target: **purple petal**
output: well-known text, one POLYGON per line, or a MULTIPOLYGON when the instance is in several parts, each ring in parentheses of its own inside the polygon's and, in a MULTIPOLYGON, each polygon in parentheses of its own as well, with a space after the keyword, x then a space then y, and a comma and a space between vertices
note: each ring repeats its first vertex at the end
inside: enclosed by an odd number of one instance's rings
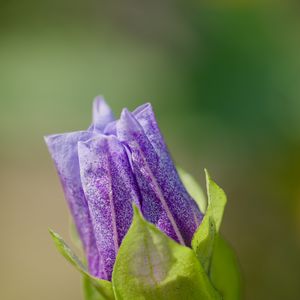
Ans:
POLYGON ((77 145, 79 141, 84 141, 92 137, 92 132, 82 131, 69 133, 52 135, 45 137, 46 144, 53 159, 62 184, 67 201, 69 206, 86 254, 89 267, 91 274, 97 277, 100 277, 99 268, 100 260, 89 212, 88 206, 84 194, 81 183, 78 158, 77 145))
POLYGON ((117 130, 118 138, 128 146, 132 154, 131 156, 133 168, 142 194, 142 211, 145 218, 149 221, 157 225, 158 228, 177 241, 184 244, 183 238, 171 211, 170 211, 168 203, 163 194, 160 186, 157 180, 157 174, 159 163, 159 159, 152 145, 144 133, 143 129, 130 112, 123 110, 120 120, 117 125, 117 130))
POLYGON ((134 170, 143 198, 142 207, 142 211, 146 219, 157 225, 158 228, 177 241, 185 245, 190 245, 192 237, 202 219, 202 215, 195 202, 188 194, 180 180, 174 165, 169 155, 156 121, 150 104, 141 107, 134 112, 136 118, 128 110, 123 110, 120 120, 117 125, 117 134, 119 139, 129 147, 132 153, 132 162, 134 170))
POLYGON ((108 135, 115 135, 116 137, 116 125, 117 121, 113 121, 113 122, 108 123, 103 132, 103 134, 108 135))
POLYGON ((162 134, 158 126, 152 107, 150 103, 147 103, 137 108, 134 113, 137 120, 143 128, 146 135, 150 141, 161 160, 160 164, 162 167, 162 172, 168 175, 172 182, 176 182, 175 186, 166 188, 171 192, 170 197, 174 198, 173 194, 176 196, 180 195, 184 199, 186 199, 186 203, 190 206, 190 209, 193 213, 193 217, 191 222, 185 226, 185 230, 190 238, 191 239, 195 231, 200 224, 203 218, 203 216, 198 206, 188 193, 183 184, 180 178, 173 162, 169 153, 167 146, 164 141, 162 134))
POLYGON ((157 124, 154 112, 153 111, 152 106, 149 102, 145 104, 140 106, 136 108, 133 112, 133 114, 143 129, 146 135, 153 146, 159 157, 163 156, 164 157, 169 156, 166 144, 165 145, 164 139, 157 124))
POLYGON ((106 126, 106 125, 115 120, 114 115, 111 109, 105 101, 103 97, 99 96, 94 99, 93 106, 93 123, 91 127, 96 131, 100 132, 104 132, 103 131, 106 126))
POLYGON ((105 279, 110 280, 117 252, 122 240, 131 224, 132 218, 132 201, 139 205, 140 198, 135 179, 130 166, 126 151, 122 144, 113 136, 98 135, 94 138, 86 142, 78 143, 78 149, 81 178, 84 190, 89 207, 94 228, 96 240, 99 252, 103 260, 102 270, 105 275, 105 279))

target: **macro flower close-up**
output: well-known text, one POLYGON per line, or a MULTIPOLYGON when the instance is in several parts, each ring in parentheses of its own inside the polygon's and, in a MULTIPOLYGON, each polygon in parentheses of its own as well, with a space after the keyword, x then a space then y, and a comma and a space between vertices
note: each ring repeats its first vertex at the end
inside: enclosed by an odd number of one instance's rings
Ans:
POLYGON ((288 0, 140 1, 0 0, 0 237, 0 300, 295 300, 300 299, 300 54, 300 1, 288 0))
MULTIPOLYGON (((202 271, 210 272, 213 251, 226 199, 221 189, 217 187, 215 192, 218 204, 210 200, 205 214, 206 203, 203 197, 194 200, 187 190, 173 162, 157 123, 151 104, 141 105, 132 112, 124 108, 119 119, 115 119, 111 109, 102 97, 97 97, 93 103, 93 121, 87 130, 46 136, 45 140, 56 167, 79 236, 82 243, 87 263, 87 270, 83 272, 87 278, 90 274, 92 284, 96 284, 95 278, 118 285, 110 290, 112 297, 114 291, 116 299, 131 299, 130 292, 127 296, 126 287, 130 288, 130 281, 127 277, 133 277, 142 291, 135 289, 141 299, 156 299, 169 299, 187 296, 193 299, 220 299, 221 295, 202 271), (187 291, 180 281, 180 276, 192 285, 194 290, 187 291), (165 287, 166 282, 174 284, 175 292, 165 287), (126 273, 124 263, 128 269, 125 281, 119 273, 126 273), (144 225, 148 232, 132 233, 141 229, 144 225), (132 250, 126 249, 134 246, 135 242, 138 246, 132 250), (187 262, 192 270, 185 270, 187 262), (177 251, 183 255, 179 260, 177 251), (123 241, 125 237, 133 242, 123 241), (127 250, 126 258, 121 258, 127 250)), ((68 247, 58 235, 50 231, 58 247, 68 247)), ((208 190, 211 183, 207 172, 208 190)), ((180 171, 185 176, 190 176, 180 171)))

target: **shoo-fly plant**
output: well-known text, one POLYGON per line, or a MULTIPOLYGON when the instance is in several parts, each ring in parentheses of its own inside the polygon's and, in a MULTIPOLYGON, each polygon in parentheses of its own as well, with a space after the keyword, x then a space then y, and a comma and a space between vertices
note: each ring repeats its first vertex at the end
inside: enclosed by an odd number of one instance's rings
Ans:
POLYGON ((84 282, 84 293, 86 300, 115 299, 133 300, 186 299, 218 299, 233 300, 241 298, 240 280, 238 264, 234 254, 226 242, 220 237, 219 230, 227 197, 222 189, 212 180, 206 170, 207 200, 203 195, 202 190, 191 176, 181 169, 176 169, 155 118, 151 104, 144 104, 132 112, 123 109, 120 118, 116 120, 110 108, 102 97, 97 97, 93 104, 93 122, 87 130, 46 136, 45 140, 56 167, 85 255, 83 261, 77 257, 58 234, 50 230, 53 239, 60 252, 82 273, 84 282))

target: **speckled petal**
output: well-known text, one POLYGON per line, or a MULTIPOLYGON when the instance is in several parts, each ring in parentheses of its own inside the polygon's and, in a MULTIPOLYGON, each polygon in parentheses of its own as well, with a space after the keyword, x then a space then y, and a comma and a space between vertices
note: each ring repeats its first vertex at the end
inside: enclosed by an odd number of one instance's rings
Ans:
MULTIPOLYGON (((162 168, 162 172, 169 175, 167 176, 172 179, 172 182, 176 182, 172 190, 168 189, 171 193, 172 197, 174 195, 183 199, 185 199, 185 209, 192 211, 193 218, 190 219, 190 222, 186 223, 186 227, 183 223, 184 230, 187 234, 189 240, 191 240, 193 234, 201 222, 202 222, 203 216, 198 206, 192 197, 189 195, 180 178, 173 162, 162 134, 157 123, 154 112, 150 103, 146 103, 146 104, 139 106, 133 113, 140 124, 144 130, 146 135, 150 141, 158 155, 160 159, 160 164, 162 168)), ((180 202, 180 198, 176 200, 180 202)))
POLYGON ((146 219, 157 225, 157 227, 174 239, 182 244, 190 246, 192 237, 203 217, 199 209, 194 201, 189 195, 180 180, 156 122, 150 103, 140 107, 131 114, 127 110, 123 110, 120 120, 117 125, 117 134, 119 139, 123 142, 128 145, 132 153, 132 159, 134 171, 136 175, 143 198, 142 207, 142 211, 146 219))
POLYGON ((100 277, 99 270, 100 259, 95 239, 87 202, 85 198, 81 183, 79 167, 77 147, 78 141, 83 141, 91 138, 92 134, 91 132, 83 131, 76 132, 52 135, 45 137, 46 144, 53 159, 62 184, 67 201, 69 206, 86 254, 90 272, 93 276, 100 277))
POLYGON ((100 254, 103 259, 102 273, 105 275, 104 279, 110 280, 116 255, 122 240, 126 233, 132 221, 132 200, 139 206, 139 194, 136 182, 130 166, 125 148, 118 140, 115 136, 96 135, 96 137, 86 142, 78 143, 78 150, 80 166, 81 179, 86 198, 88 203, 94 228, 97 245, 100 254))
POLYGON ((93 123, 91 127, 89 127, 98 132, 103 132, 103 131, 106 126, 106 125, 115 120, 114 115, 111 109, 105 101, 103 97, 99 96, 94 99, 93 106, 93 123))
POLYGON ((136 108, 133 112, 133 114, 137 120, 140 124, 149 140, 153 146, 159 157, 168 158, 169 158, 167 147, 164 141, 164 139, 157 124, 154 112, 153 111, 152 106, 150 103, 146 103, 136 108))

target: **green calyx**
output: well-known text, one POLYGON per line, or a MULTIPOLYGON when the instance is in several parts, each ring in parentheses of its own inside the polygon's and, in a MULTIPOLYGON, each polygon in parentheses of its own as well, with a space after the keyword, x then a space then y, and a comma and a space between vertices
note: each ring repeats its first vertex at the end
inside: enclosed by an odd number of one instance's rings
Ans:
POLYGON ((207 192, 207 202, 203 195, 202 190, 191 176, 180 169, 180 175, 187 189, 194 198, 202 211, 207 210, 201 224, 195 233, 192 242, 192 249, 178 244, 156 228, 155 226, 144 219, 137 207, 133 206, 134 214, 132 224, 123 240, 116 259, 111 282, 98 279, 90 275, 85 266, 66 244, 59 235, 50 230, 51 235, 58 249, 69 262, 79 270, 83 277, 85 300, 136 300, 162 300, 166 299, 179 300, 187 299, 194 300, 237 300, 241 298, 241 283, 238 264, 234 253, 228 244, 220 237, 219 230, 226 202, 226 196, 224 192, 210 177, 206 170, 207 192))
POLYGON ((113 291, 111 282, 105 280, 101 280, 90 275, 84 264, 80 260, 76 255, 64 241, 59 235, 50 229, 49 231, 52 238, 57 248, 62 255, 82 274, 84 282, 84 292, 87 300, 109 300, 114 299, 113 291))

